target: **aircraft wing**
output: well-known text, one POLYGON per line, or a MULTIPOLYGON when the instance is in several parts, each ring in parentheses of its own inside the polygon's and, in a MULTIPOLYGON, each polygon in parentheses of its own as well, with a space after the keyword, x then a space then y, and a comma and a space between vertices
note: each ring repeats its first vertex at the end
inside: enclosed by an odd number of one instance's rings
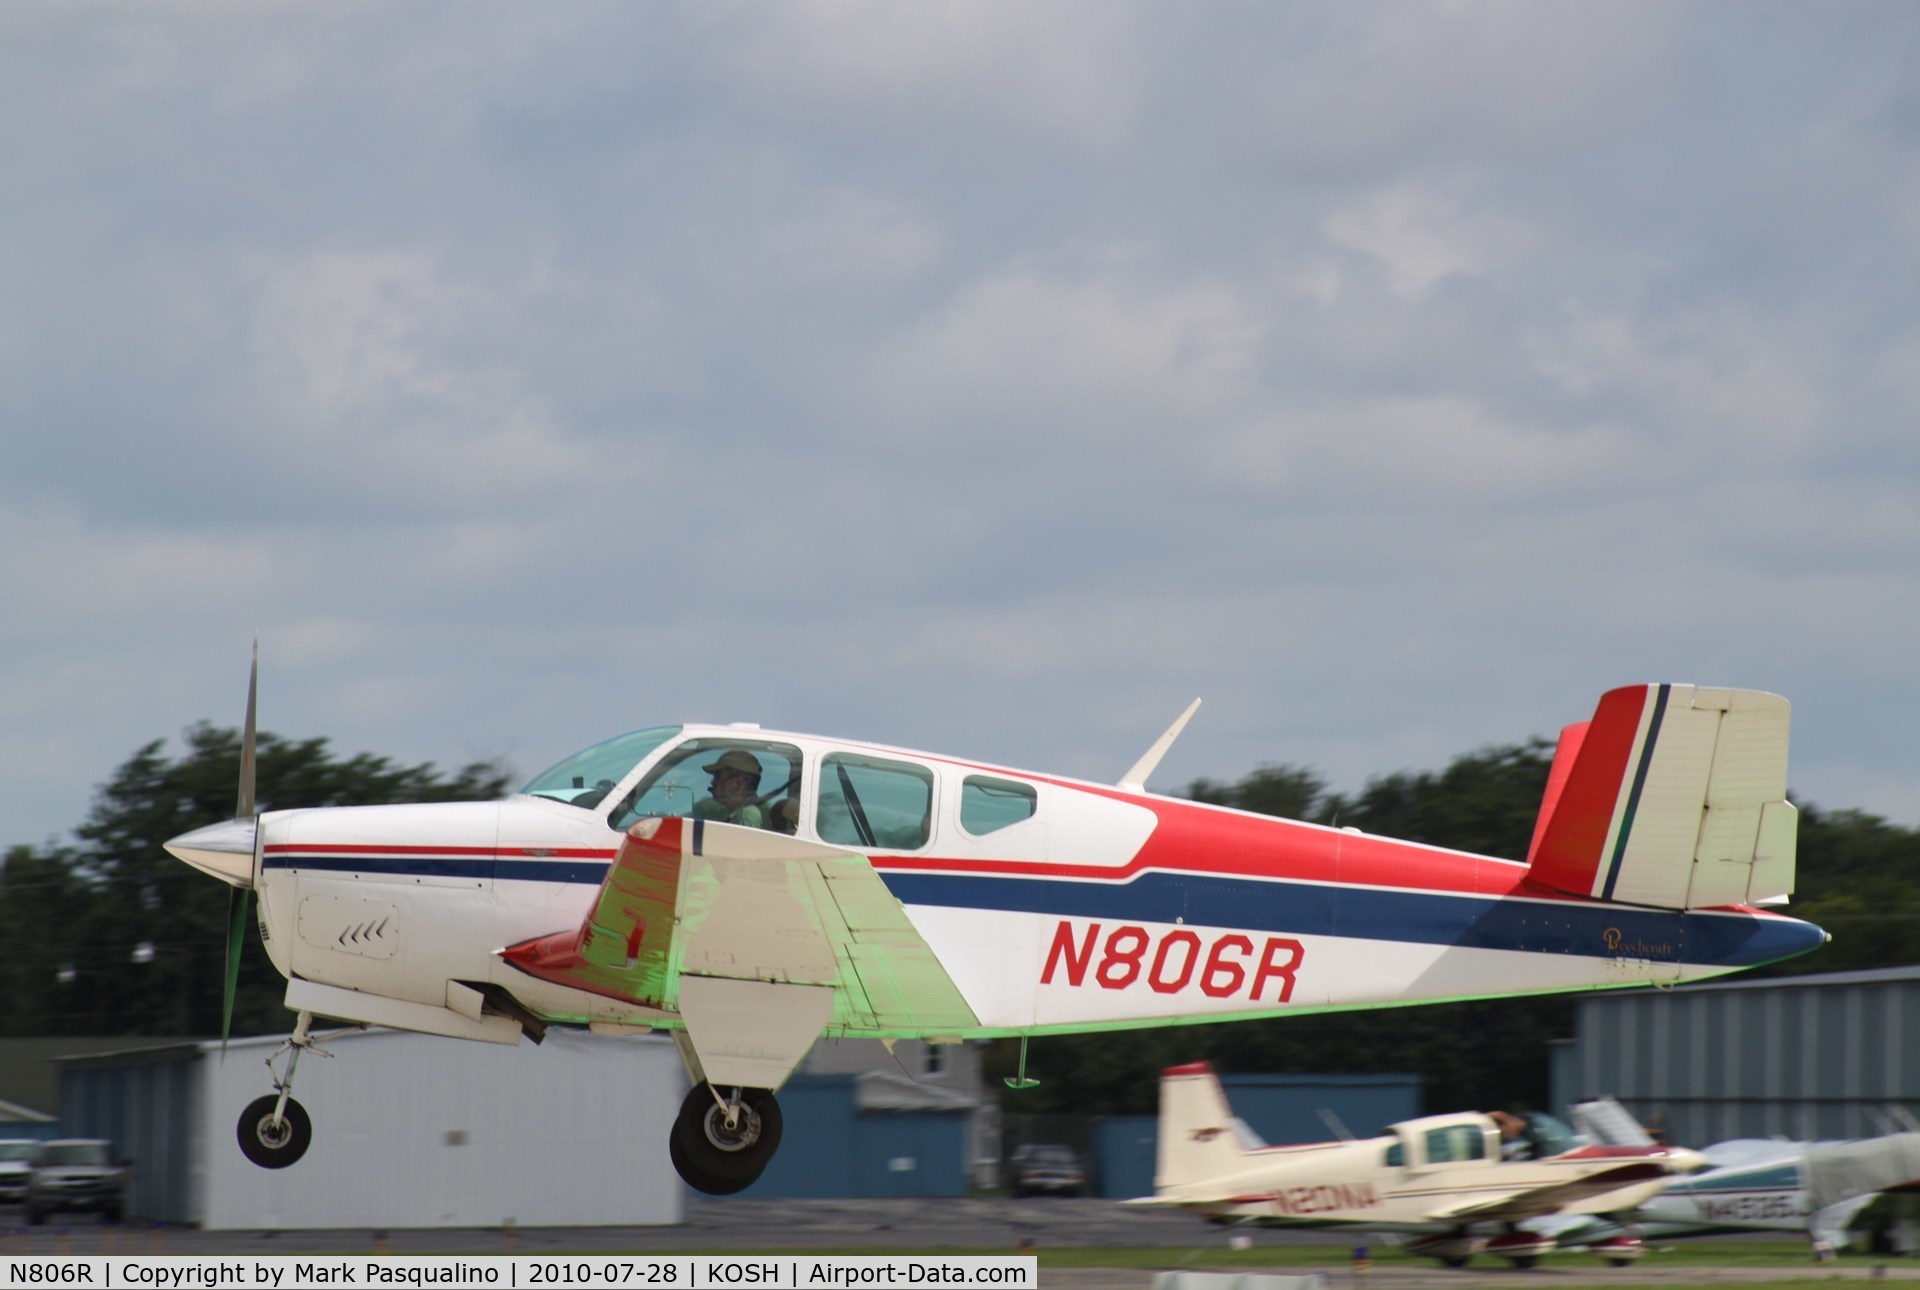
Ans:
MULTIPOLYGON (((978 1025, 971 1008, 865 856, 762 830, 698 819, 642 819, 630 829, 583 924, 502 949, 503 959, 533 976, 644 1006, 683 1013, 692 1027, 702 1000, 717 998, 716 981, 814 989, 760 991, 776 1012, 831 991, 830 1028, 926 1036, 978 1025)), ((731 998, 742 998, 740 986, 727 986, 731 998)))
POLYGON ((1911 1187, 1920 1181, 1920 1133, 1906 1132, 1857 1141, 1813 1145, 1806 1151, 1805 1164, 1810 1208, 1817 1210, 1861 1196, 1889 1189, 1911 1187))
POLYGON ((1669 1173, 1661 1162, 1643 1159, 1630 1161, 1577 1179, 1532 1188, 1518 1189, 1490 1197, 1483 1193, 1463 1201, 1429 1211, 1425 1218, 1437 1222, 1520 1221, 1559 1212, 1586 1200, 1623 1187, 1665 1179, 1669 1173))
POLYGON ((1553 1238, 1560 1249, 1596 1244, 1612 1238, 1635 1234, 1630 1226, 1602 1215, 1590 1214, 1552 1214, 1524 1220, 1520 1226, 1523 1230, 1553 1238))
POLYGON ((1616 1098, 1609 1096, 1572 1104, 1569 1109, 1575 1130, 1594 1142, 1606 1145, 1648 1147, 1655 1146, 1655 1140, 1616 1098))

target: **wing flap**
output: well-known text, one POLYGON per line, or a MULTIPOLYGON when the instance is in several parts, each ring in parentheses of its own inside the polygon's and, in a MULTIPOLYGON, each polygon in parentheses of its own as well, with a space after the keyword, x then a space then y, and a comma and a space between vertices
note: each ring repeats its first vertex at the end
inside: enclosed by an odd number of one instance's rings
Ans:
POLYGON ((540 978, 652 1008, 679 1011, 682 978, 697 977, 833 988, 832 1025, 854 1031, 922 1034, 965 1030, 979 1024, 959 990, 865 856, 766 831, 700 820, 640 820, 629 832, 582 927, 530 940, 500 951, 507 963, 540 978))
POLYGON ((1482 1193, 1469 1200, 1430 1210, 1426 1217, 1435 1222, 1517 1221, 1574 1208, 1583 1200, 1637 1184, 1656 1184, 1655 1191, 1670 1176, 1664 1163, 1644 1159, 1595 1172, 1576 1179, 1508 1192, 1491 1198, 1482 1193))

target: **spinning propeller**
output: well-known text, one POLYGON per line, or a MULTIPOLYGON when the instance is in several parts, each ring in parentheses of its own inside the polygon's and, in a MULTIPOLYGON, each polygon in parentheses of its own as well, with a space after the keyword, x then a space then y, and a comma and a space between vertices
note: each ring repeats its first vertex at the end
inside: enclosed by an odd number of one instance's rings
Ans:
POLYGON ((222 1016, 223 1053, 229 1035, 255 871, 257 836, 256 789, 256 719, 258 643, 254 643, 243 735, 235 819, 185 833, 165 843, 165 849, 177 858, 227 883, 230 887, 222 1016))
MULTIPOLYGON (((258 648, 257 638, 254 642, 242 739, 241 758, 235 815, 235 822, 245 822, 250 832, 257 837, 256 784, 256 724, 258 648)), ((223 984, 222 1031, 223 1054, 229 1036, 247 924, 251 884, 229 887, 225 978, 223 984)))

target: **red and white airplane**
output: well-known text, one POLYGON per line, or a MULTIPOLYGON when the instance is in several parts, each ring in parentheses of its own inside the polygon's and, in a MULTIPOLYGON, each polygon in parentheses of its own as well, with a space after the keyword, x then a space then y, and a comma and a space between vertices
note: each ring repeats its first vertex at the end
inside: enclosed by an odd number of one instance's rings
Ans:
MULTIPOLYGON (((1246 1141, 1211 1065, 1201 1061, 1162 1072, 1154 1197, 1129 1203, 1185 1208, 1222 1222, 1419 1234, 1409 1249, 1459 1268, 1482 1249, 1528 1268, 1557 1244, 1556 1236, 1524 1229, 1520 1224, 1549 1217, 1617 1214, 1649 1201, 1673 1180, 1703 1166, 1698 1153, 1656 1145, 1593 1145, 1577 1142, 1569 1129, 1546 1117, 1509 1121, 1522 1152, 1508 1157, 1506 1134, 1494 1116, 1473 1113, 1432 1116, 1396 1123, 1375 1138, 1285 1146, 1246 1141)), ((1611 1264, 1624 1267, 1645 1252, 1638 1236, 1618 1225, 1587 1244, 1611 1264)))
POLYGON ((1794 884, 1795 811, 1784 798, 1788 704, 1772 694, 1647 684, 1606 694, 1593 718, 1563 732, 1529 855, 1523 862, 1483 857, 1150 795, 1143 784, 1194 710, 1190 708, 1116 786, 1093 784, 886 747, 734 725, 664 725, 621 736, 568 757, 501 802, 253 811, 251 693, 239 818, 170 840, 170 853, 236 887, 236 935, 244 935, 246 888, 260 894, 259 930, 298 1016, 285 1075, 241 1117, 239 1142, 257 1164, 283 1167, 304 1152, 312 1127, 288 1090, 316 1016, 514 1045, 558 1023, 618 1034, 653 1027, 673 1035, 693 1085, 670 1137, 672 1159, 690 1185, 715 1194, 740 1190, 760 1175, 781 1138, 776 1092, 821 1035, 960 1041, 1279 1016, 1288 1013, 1693 980, 1799 954, 1827 939, 1818 927, 1755 906, 1782 902, 1794 884))

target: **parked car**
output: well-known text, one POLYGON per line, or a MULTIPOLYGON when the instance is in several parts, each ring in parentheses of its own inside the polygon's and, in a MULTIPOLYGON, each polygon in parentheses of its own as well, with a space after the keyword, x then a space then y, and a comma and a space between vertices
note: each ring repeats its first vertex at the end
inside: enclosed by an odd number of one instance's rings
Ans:
POLYGON ((1078 1155, 1071 1147, 1058 1144, 1027 1144, 1016 1149, 1009 1161, 1009 1191, 1017 1197, 1045 1194, 1068 1196, 1080 1196, 1085 1185, 1085 1172, 1078 1155))
POLYGON ((127 1167, 115 1160, 111 1142, 98 1139, 58 1139, 37 1143, 31 1159, 25 1213, 30 1224, 43 1223, 49 1214, 60 1211, 90 1211, 99 1213, 105 1221, 118 1222, 122 1212, 127 1167))
POLYGON ((0 1204, 19 1204, 24 1202, 27 1192, 30 1160, 37 1142, 30 1139, 0 1139, 0 1204))

